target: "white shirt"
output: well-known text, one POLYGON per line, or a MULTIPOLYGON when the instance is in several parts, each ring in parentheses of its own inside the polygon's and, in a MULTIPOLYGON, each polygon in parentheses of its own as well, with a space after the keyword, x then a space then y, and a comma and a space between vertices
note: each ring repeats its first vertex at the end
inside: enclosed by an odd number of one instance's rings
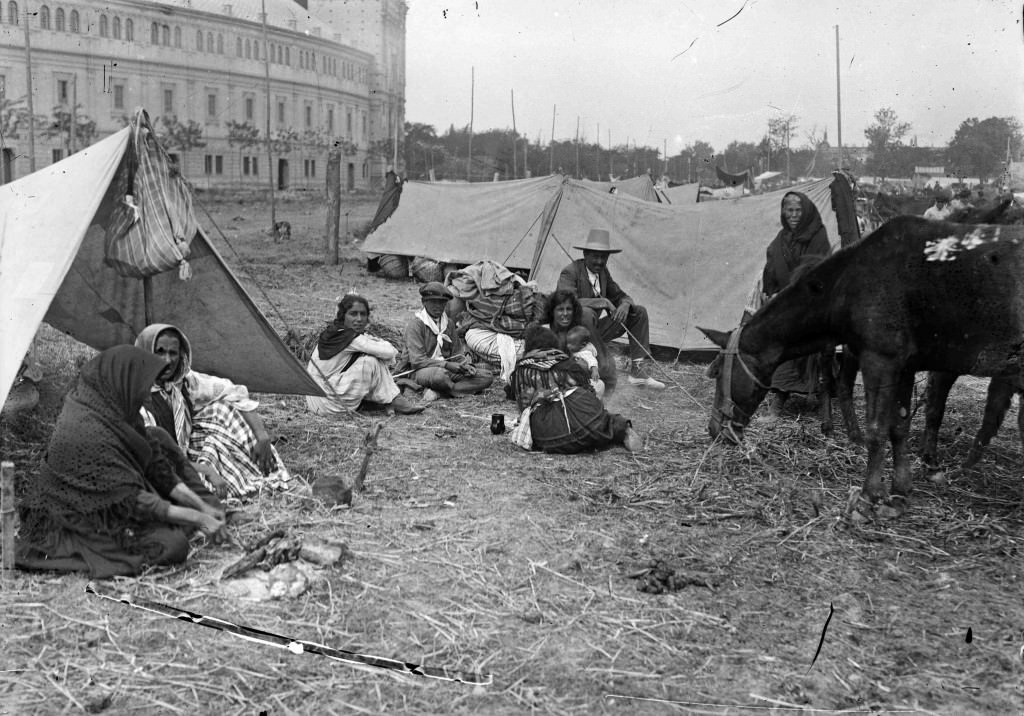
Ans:
POLYGON ((596 274, 587 269, 588 277, 590 283, 593 289, 595 297, 601 297, 600 279, 598 274, 596 274))

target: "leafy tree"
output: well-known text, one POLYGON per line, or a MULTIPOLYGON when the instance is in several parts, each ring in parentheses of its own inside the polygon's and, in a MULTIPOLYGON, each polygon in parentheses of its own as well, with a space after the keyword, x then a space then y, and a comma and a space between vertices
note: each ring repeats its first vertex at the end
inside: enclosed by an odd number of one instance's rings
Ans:
POLYGON ((185 166, 184 158, 189 150, 206 147, 206 142, 202 139, 203 131, 203 126, 193 120, 183 123, 179 121, 176 115, 165 115, 160 118, 161 129, 157 133, 158 139, 167 150, 179 150, 182 154, 180 165, 185 166))
POLYGON ((791 172, 791 152, 792 140, 798 126, 797 122, 798 116, 792 114, 788 114, 769 119, 767 140, 773 155, 781 158, 775 164, 776 170, 780 171, 784 167, 788 178, 791 172), (784 152, 785 164, 781 161, 784 152))
POLYGON ((300 139, 299 133, 292 127, 286 128, 279 128, 272 133, 270 138, 271 142, 271 151, 275 154, 286 154, 291 152, 295 145, 299 143, 300 139))
POLYGON ((906 152, 899 152, 903 144, 903 138, 911 128, 910 123, 900 122, 895 111, 890 108, 881 108, 875 114, 875 122, 864 130, 871 158, 866 162, 866 169, 876 176, 883 178, 906 174, 906 152))
POLYGON ((991 117, 980 121, 976 118, 970 118, 962 122, 948 148, 948 157, 954 172, 960 176, 977 176, 983 181, 998 175, 1004 170, 1008 146, 1011 157, 1019 156, 1023 140, 1021 124, 1015 117, 991 117))
POLYGON ((230 147, 239 147, 239 163, 240 181, 242 168, 241 155, 247 149, 257 146, 260 142, 259 136, 260 130, 247 122, 236 122, 232 120, 227 120, 226 125, 228 132, 228 143, 230 147))
MULTIPOLYGON (((43 136, 47 138, 60 137, 66 152, 70 155, 72 147, 72 112, 67 105, 60 104, 53 107, 52 114, 42 130, 43 136)), ((82 105, 78 104, 74 117, 74 143, 76 150, 88 146, 97 137, 96 122, 80 111, 82 105)))

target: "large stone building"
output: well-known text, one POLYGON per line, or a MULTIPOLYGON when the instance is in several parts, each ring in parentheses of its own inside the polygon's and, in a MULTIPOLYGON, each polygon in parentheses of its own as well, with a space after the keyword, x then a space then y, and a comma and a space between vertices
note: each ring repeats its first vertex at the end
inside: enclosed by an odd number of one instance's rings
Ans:
POLYGON ((55 0, 0 0, 0 152, 0 181, 8 181, 30 173, 28 124, 15 120, 28 104, 24 22, 28 21, 34 112, 42 120, 35 133, 35 164, 38 169, 120 129, 138 106, 147 110, 159 133, 184 137, 176 143, 168 136, 164 145, 178 159, 184 175, 198 187, 265 186, 272 180, 278 189, 323 186, 328 147, 336 143, 343 148, 342 181, 349 189, 371 188, 382 177, 404 120, 406 2, 402 0, 313 0, 311 4, 282 0, 108 0, 102 3, 55 0), (71 136, 71 109, 79 126, 96 125, 91 137, 71 136), (271 153, 268 159, 268 119, 271 153))

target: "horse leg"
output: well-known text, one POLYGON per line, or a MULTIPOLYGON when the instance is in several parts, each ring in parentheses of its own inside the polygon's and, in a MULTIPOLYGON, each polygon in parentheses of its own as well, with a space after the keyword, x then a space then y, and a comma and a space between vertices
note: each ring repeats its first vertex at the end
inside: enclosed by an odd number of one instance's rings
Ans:
POLYGON ((925 393, 925 426, 922 449, 922 459, 926 467, 931 470, 937 470, 939 466, 937 459, 937 437, 942 422, 949 393, 958 376, 954 373, 942 372, 930 372, 927 379, 925 393))
POLYGON ((904 371, 900 376, 892 409, 889 437, 892 448, 894 467, 892 498, 901 498, 902 505, 898 506, 901 512, 905 508, 912 490, 912 476, 907 446, 911 420, 911 400, 915 377, 913 371, 904 371))
POLYGON ((866 444, 868 455, 866 475, 862 491, 862 497, 874 503, 882 500, 885 496, 882 474, 886 446, 895 412, 896 393, 900 374, 892 360, 879 355, 867 354, 861 356, 861 363, 865 394, 866 444))
POLYGON ((853 397, 853 388, 859 368, 859 360, 848 347, 844 347, 841 359, 839 375, 836 384, 837 395, 845 429, 848 437, 855 444, 864 444, 864 439, 855 411, 853 397))
POLYGON ((829 436, 833 435, 832 396, 836 395, 835 362, 835 346, 830 346, 822 352, 820 357, 821 379, 819 390, 819 412, 821 424, 821 430, 824 435, 829 436))
MULTIPOLYGON (((1012 379, 995 377, 991 379, 987 391, 987 397, 982 424, 972 443, 968 456, 964 463, 964 467, 973 467, 980 459, 985 448, 997 433, 1011 404, 1015 386, 1012 379)), ((1022 418, 1019 412, 1018 417, 1018 425, 1020 426, 1022 418)))

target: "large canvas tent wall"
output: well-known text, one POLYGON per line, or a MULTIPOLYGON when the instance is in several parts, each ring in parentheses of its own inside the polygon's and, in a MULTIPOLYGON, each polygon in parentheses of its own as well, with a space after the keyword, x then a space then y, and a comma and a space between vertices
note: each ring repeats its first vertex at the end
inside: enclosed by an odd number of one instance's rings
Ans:
MULTIPOLYGON (((0 405, 5 399, 40 322, 44 320, 97 350, 133 341, 146 322, 142 280, 122 277, 104 262, 104 228, 115 203, 121 199, 115 191, 117 173, 127 170, 128 127, 64 160, 0 188, 0 405)), ((201 231, 193 238, 189 260, 194 277, 181 281, 176 270, 152 276, 152 319, 178 325, 189 337, 196 355, 194 368, 246 384, 252 391, 323 395, 289 351, 201 231)))
POLYGON ((699 194, 700 182, 692 182, 674 186, 659 188, 659 193, 663 199, 663 203, 678 204, 690 204, 697 203, 699 194))
POLYGON ((660 203, 662 200, 649 174, 644 174, 637 177, 610 182, 593 181, 585 179, 579 180, 579 183, 595 190, 610 193, 613 186, 617 193, 631 196, 646 201, 660 203))
MULTIPOLYGON (((383 254, 417 255, 450 263, 470 263, 487 258, 514 268, 529 268, 542 291, 553 291, 561 268, 582 255, 571 247, 583 241, 590 228, 608 228, 623 252, 613 256, 610 267, 617 281, 650 312, 652 344, 688 351, 717 351, 696 329, 696 325, 724 328, 736 325, 750 289, 763 267, 766 248, 780 228, 782 191, 713 202, 676 205, 645 202, 624 194, 611 195, 574 180, 553 178, 476 185, 440 186, 409 182, 404 188, 401 204, 392 217, 366 240, 364 251, 383 254)), ((831 204, 833 183, 850 190, 843 178, 830 178, 790 188, 806 193, 818 207, 834 245, 839 245, 839 225, 831 204)))

